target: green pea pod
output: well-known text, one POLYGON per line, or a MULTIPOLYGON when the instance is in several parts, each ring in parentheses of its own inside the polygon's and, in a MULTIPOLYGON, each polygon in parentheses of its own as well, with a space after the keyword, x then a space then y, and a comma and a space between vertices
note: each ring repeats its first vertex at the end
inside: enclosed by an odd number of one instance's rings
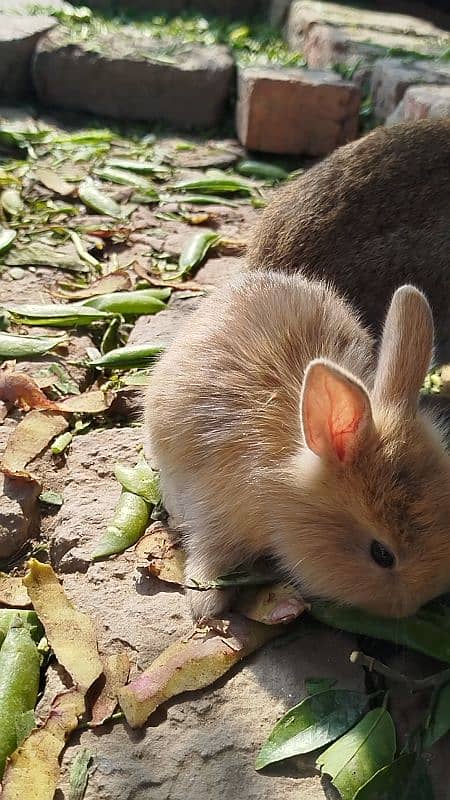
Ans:
POLYGON ((235 168, 237 172, 245 176, 266 179, 273 181, 285 180, 288 176, 288 172, 285 170, 275 165, 257 161, 249 160, 243 160, 237 164, 235 168))
POLYGON ((134 467, 122 464, 116 464, 114 469, 116 478, 125 490, 136 494, 142 497, 151 505, 157 505, 161 500, 159 484, 159 475, 147 463, 144 458, 134 467))
POLYGON ((253 194, 253 189, 247 182, 226 176, 214 178, 206 178, 194 180, 186 180, 178 182, 172 188, 185 192, 189 192, 219 195, 223 193, 228 194, 240 193, 248 196, 253 194))
POLYGON ((126 169, 124 169, 113 167, 106 167, 94 171, 97 176, 103 180, 122 185, 131 186, 136 188, 145 189, 149 188, 151 185, 147 179, 126 169))
POLYGON ((26 358, 41 355, 47 353, 57 346, 68 341, 65 335, 54 337, 36 337, 16 335, 4 332, 0 332, 0 359, 26 358))
POLYGON ((214 232, 208 231, 200 231, 193 235, 182 252, 179 259, 180 274, 184 274, 200 264, 204 259, 209 249, 215 246, 220 240, 220 236, 214 232))
POLYGON ((13 242, 16 237, 16 231, 14 230, 4 228, 0 230, 0 254, 6 251, 11 246, 13 242))
POLYGON ((130 171, 143 174, 158 175, 165 175, 170 172, 169 168, 163 164, 146 161, 141 161, 129 159, 117 158, 112 158, 105 161, 106 166, 130 171))
POLYGON ((122 552, 136 543, 148 526, 150 518, 150 507, 143 497, 128 491, 124 490, 121 495, 115 510, 113 521, 108 526, 105 535, 100 542, 92 557, 95 560, 122 552))
POLYGON ((28 627, 18 618, 13 623, 7 633, 0 652, 0 777, 3 773, 7 757, 17 748, 17 721, 25 712, 34 709, 37 699, 40 674, 40 657, 37 647, 30 634, 28 627))
POLYGON ((2 206, 5 212, 11 216, 17 216, 23 210, 24 204, 21 197, 19 192, 15 189, 10 188, 4 190, 1 195, 0 200, 2 206))
POLYGON ((89 366, 96 367, 102 369, 127 369, 147 366, 164 351, 165 346, 160 343, 155 345, 131 345, 111 350, 98 358, 94 359, 89 362, 89 366))
POLYGON ((74 304, 50 304, 46 305, 26 304, 21 305, 11 304, 6 304, 2 307, 13 317, 15 321, 28 325, 52 327, 77 327, 86 326, 98 321, 107 321, 111 315, 99 309, 86 307, 80 303, 74 304))
POLYGON ((33 611, 10 609, 0 609, 0 648, 5 638, 8 631, 14 621, 19 617, 23 623, 27 626, 34 641, 38 643, 44 634, 44 630, 35 612, 33 611))
POLYGON ((328 602, 320 601, 313 603, 310 610, 311 615, 318 620, 332 627, 355 633, 389 641, 408 647, 445 662, 450 663, 450 631, 439 625, 437 620, 431 620, 425 609, 410 617, 399 619, 373 616, 357 609, 348 607, 340 607, 328 602))
POLYGON ((123 215, 121 206, 118 204, 111 198, 100 191, 90 182, 86 182, 78 188, 78 195, 84 205, 98 213, 115 218, 121 218, 123 215))
POLYGON ((82 305, 86 307, 94 308, 98 310, 113 313, 118 313, 124 315, 153 314, 166 308, 166 306, 162 299, 170 296, 171 290, 167 289, 163 290, 147 289, 127 292, 118 292, 96 296, 83 301, 82 305))

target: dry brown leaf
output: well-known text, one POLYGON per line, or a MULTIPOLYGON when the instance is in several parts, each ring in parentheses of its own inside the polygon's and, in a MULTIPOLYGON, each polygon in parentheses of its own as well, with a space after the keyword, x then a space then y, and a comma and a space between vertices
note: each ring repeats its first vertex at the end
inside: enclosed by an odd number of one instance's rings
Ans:
POLYGON ((216 247, 219 254, 233 255, 237 255, 237 256, 245 254, 247 247, 247 242, 238 240, 229 240, 221 238, 216 247))
POLYGON ((58 410, 58 405, 50 400, 44 393, 34 380, 27 374, 10 370, 0 371, 0 400, 12 404, 16 404, 25 409, 47 409, 58 410))
POLYGON ((119 702, 129 725, 134 728, 142 726, 157 707, 170 698, 186 691, 194 691, 210 685, 243 658, 286 629, 282 626, 266 626, 233 614, 225 620, 230 625, 224 634, 214 629, 214 621, 209 621, 196 629, 190 639, 177 641, 165 651, 140 675, 118 692, 119 702))
POLYGON ((58 174, 52 170, 47 168, 37 168, 34 172, 35 179, 51 191, 62 196, 67 196, 75 193, 75 186, 68 183, 58 174))
POLYGON ((58 289, 57 295, 67 298, 74 299, 83 299, 92 297, 103 294, 126 290, 131 287, 131 280, 129 274, 123 270, 118 270, 101 277, 86 287, 82 288, 75 288, 71 291, 68 290, 58 289))
POLYGON ((101 725, 113 714, 118 702, 118 692, 127 682, 130 669, 130 663, 127 653, 112 654, 104 660, 104 684, 99 694, 92 707, 91 720, 88 727, 96 727, 101 725))
POLYGON ((30 598, 26 589, 23 585, 22 578, 8 575, 4 573, 0 573, 0 605, 8 606, 14 608, 27 608, 31 606, 30 598))
POLYGON ((289 584, 275 583, 269 586, 265 586, 256 591, 246 591, 240 599, 238 605, 239 612, 248 618, 267 625, 271 625, 290 622, 296 618, 309 607, 305 602, 296 588, 289 584))
POLYGON ((59 662, 70 675, 77 686, 86 691, 104 670, 98 652, 96 635, 94 625, 88 616, 77 609, 66 595, 62 586, 50 565, 41 563, 32 558, 28 563, 29 571, 23 580, 34 608, 45 629, 46 636, 59 662))
POLYGON ((4 470, 3 492, 0 498, 0 557, 6 560, 20 550, 38 527, 38 498, 42 491, 42 485, 33 477, 26 472, 15 474, 4 470))
POLYGON ((58 409, 64 413, 77 413, 98 414, 108 409, 114 398, 114 392, 105 392, 101 390, 94 390, 78 395, 72 396, 62 401, 58 405, 58 409))
POLYGON ((185 556, 180 543, 165 525, 160 522, 155 522, 150 527, 147 532, 138 542, 135 548, 135 552, 138 559, 138 566, 145 569, 152 575, 166 582, 182 585, 184 581, 184 574, 185 556))
POLYGON ((195 281, 191 280, 176 282, 172 280, 166 280, 156 277, 137 261, 135 261, 133 265, 133 269, 137 276, 146 281, 153 286, 158 287, 169 288, 180 291, 194 291, 203 292, 212 291, 214 287, 208 284, 201 284, 195 281))
POLYGON ((14 474, 22 472, 29 462, 43 451, 52 440, 56 436, 68 429, 68 423, 63 415, 49 411, 42 411, 34 410, 29 412, 13 431, 9 437, 3 457, 2 469, 14 474))
POLYGON ((49 716, 42 727, 32 731, 19 748, 13 753, 4 773, 1 794, 2 800, 52 800, 58 784, 60 771, 59 758, 68 737, 77 727, 79 718, 85 711, 84 693, 74 689, 56 696, 52 704, 49 716))

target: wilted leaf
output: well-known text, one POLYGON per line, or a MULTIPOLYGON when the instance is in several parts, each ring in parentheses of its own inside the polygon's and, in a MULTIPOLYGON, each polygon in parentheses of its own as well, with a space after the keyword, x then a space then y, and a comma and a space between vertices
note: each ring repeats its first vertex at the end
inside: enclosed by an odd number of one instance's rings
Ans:
POLYGON ((71 676, 75 684, 86 691, 102 672, 102 665, 98 654, 95 630, 90 618, 78 610, 68 598, 56 575, 50 566, 31 559, 29 563, 29 571, 24 579, 31 601, 45 629, 46 636, 59 662, 71 676))
POLYGON ((98 279, 85 288, 75 289, 71 291, 59 290, 59 294, 67 298, 74 299, 84 299, 93 297, 107 293, 110 293, 128 289, 131 285, 131 280, 127 272, 120 270, 119 270, 103 276, 98 279))
MULTIPOLYGON (((353 800, 355 793, 381 768, 391 763, 395 755, 396 747, 396 737, 394 724, 390 715, 385 708, 377 708, 368 712, 362 720, 352 729, 320 755, 316 762, 321 771, 331 776, 333 784, 339 791, 343 800, 353 800)), ((310 700, 321 696, 315 694, 310 700)))
POLYGON ((114 654, 107 657, 104 662, 104 684, 99 695, 93 704, 91 716, 90 727, 96 727, 101 725, 113 714, 118 702, 118 692, 127 682, 130 669, 130 663, 127 653, 122 653, 114 654))
POLYGON ((39 501, 45 504, 53 506, 58 506, 58 507, 62 506, 64 501, 63 497, 60 493, 49 490, 41 493, 39 497, 39 501))
POLYGON ((0 400, 13 404, 17 404, 23 408, 27 409, 50 409, 57 410, 57 405, 46 396, 31 377, 24 373, 17 372, 12 370, 0 371, 0 400))
POLYGON ((88 326, 97 321, 108 321, 111 315, 103 311, 80 304, 82 303, 62 304, 14 304, 8 303, 3 306, 13 318, 17 322, 34 326, 43 325, 47 327, 75 327, 88 326))
POLYGON ((423 761, 413 754, 404 754, 380 770, 355 793, 354 800, 433 800, 434 796, 432 785, 423 761))
POLYGON ((73 194, 75 190, 75 187, 67 182, 51 169, 47 168, 37 168, 34 172, 35 179, 51 191, 62 196, 67 196, 73 194))
POLYGON ((23 209, 24 205, 20 193, 16 189, 8 188, 1 193, 0 200, 1 205, 5 212, 11 216, 17 216, 23 209))
POLYGON ((174 643, 155 660, 152 665, 129 684, 119 691, 119 703, 130 726, 134 728, 142 726, 155 709, 168 699, 185 691, 194 691, 208 686, 224 674, 235 664, 269 640, 284 632, 285 627, 265 626, 234 615, 224 620, 210 620, 208 624, 198 625, 191 637, 174 643))
POLYGON ((93 390, 65 399, 58 404, 58 408, 65 413, 74 413, 97 414, 101 413, 109 408, 114 398, 113 392, 106 392, 102 390, 93 390))
POLYGON ((123 464, 117 463, 114 468, 115 476, 124 489, 142 497, 150 504, 155 505, 161 500, 159 481, 159 473, 153 470, 143 456, 134 467, 123 464))
POLYGON ((60 772, 59 759, 67 738, 77 727, 79 718, 85 711, 84 694, 74 689, 57 696, 53 702, 48 718, 42 727, 33 731, 18 749, 13 754, 4 774, 1 796, 2 800, 52 800, 57 787, 60 772))
POLYGON ((84 301, 83 306, 101 311, 125 315, 153 314, 165 309, 166 305, 161 298, 170 296, 170 289, 144 289, 130 292, 117 292, 98 296, 84 301))
POLYGON ((117 167, 108 166, 101 169, 95 169, 94 174, 103 180, 122 185, 130 186, 141 189, 148 189, 152 187, 148 180, 134 171, 117 167))
POLYGON ((122 218, 122 210, 120 205, 116 203, 113 199, 96 188, 94 184, 90 182, 87 182, 79 187, 78 193, 79 197, 85 206, 101 214, 115 218, 122 218))
POLYGON ((184 584, 184 575, 185 555, 180 542, 161 522, 153 522, 145 536, 140 539, 135 548, 135 552, 138 559, 138 564, 141 568, 145 568, 149 573, 163 581, 180 585, 184 584))
POLYGON ((0 650, 0 777, 3 773, 6 759, 17 747, 17 733, 16 722, 23 713, 35 707, 38 693, 40 672, 40 655, 28 629, 21 619, 17 618, 12 624, 7 633, 0 650))
POLYGON ((220 236, 214 232, 208 231, 199 231, 189 241, 181 253, 179 260, 179 264, 180 272, 176 274, 182 275, 199 265, 204 259, 209 249, 217 245, 220 240, 220 236))
POLYGON ((150 506, 143 498, 133 493, 123 490, 114 512, 113 520, 107 527, 106 532, 99 543, 92 557, 95 560, 119 553, 136 543, 147 527, 150 517, 150 506))
POLYGON ((290 709, 278 722, 260 751, 256 761, 256 769, 261 769, 272 763, 297 755, 307 753, 324 746, 346 733, 362 716, 367 706, 368 698, 363 693, 347 690, 326 690, 307 697, 297 705, 290 709))
POLYGON ((10 229, 0 228, 0 254, 4 253, 11 246, 13 242, 16 237, 16 231, 10 229))
POLYGON ((65 334, 57 337, 36 337, 16 335, 0 331, 0 358, 5 359, 13 359, 26 358, 41 355, 50 351, 59 345, 67 343, 67 339, 65 334))
POLYGON ((53 438, 68 428, 68 423, 63 415, 51 412, 34 410, 27 414, 10 434, 3 457, 2 468, 14 473, 22 471, 30 461, 45 449, 53 438))
MULTIPOLYGON (((43 242, 37 241, 20 248, 16 248, 6 256, 5 263, 9 266, 41 266, 57 268, 74 272, 86 272, 90 269, 79 257, 75 252, 69 252, 61 247, 53 247, 43 242)), ((0 253, 1 251, 1 233, 0 235, 0 253)))
POLYGON ((274 583, 273 585, 262 588, 255 593, 248 594, 239 601, 239 611, 250 619, 269 625, 289 622, 295 619, 309 607, 292 584, 287 584, 274 583))
POLYGON ((69 791, 68 800, 82 800, 85 792, 88 780, 88 769, 92 761, 92 756, 87 750, 83 749, 77 753, 70 769, 69 778, 69 791))
POLYGON ((13 608, 25 608, 30 607, 31 603, 27 592, 22 582, 22 578, 8 575, 4 573, 0 573, 0 604, 12 607, 13 608))

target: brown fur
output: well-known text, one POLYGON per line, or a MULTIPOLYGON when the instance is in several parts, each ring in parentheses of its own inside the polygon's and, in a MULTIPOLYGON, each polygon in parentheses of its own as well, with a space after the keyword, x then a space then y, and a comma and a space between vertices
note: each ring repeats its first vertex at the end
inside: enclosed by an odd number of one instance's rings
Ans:
MULTIPOLYGON (((373 342, 351 309, 328 285, 269 271, 247 275, 205 300, 154 369, 146 401, 146 427, 154 456, 161 471, 163 494, 170 513, 182 522, 188 554, 187 577, 206 582, 261 554, 273 554, 306 592, 389 615, 407 614, 448 587, 450 580, 450 465, 436 429, 416 411, 418 388, 431 355, 432 325, 429 307, 421 294, 408 286, 395 294, 387 322, 377 371, 373 342), (342 415, 365 417, 356 437, 346 450, 348 456, 340 462, 331 451, 319 457, 304 444, 305 402, 315 412, 322 399, 307 375, 330 377, 330 402, 337 410, 337 428, 342 415), (371 540, 378 539, 390 547, 398 560, 394 569, 381 569, 370 557, 371 540), (341 405, 334 403, 334 392, 341 393, 341 405)), ((193 615, 212 615, 221 611, 231 598, 222 592, 192 592, 193 615)))
POLYGON ((281 188, 261 216, 247 254, 251 268, 290 271, 300 270, 308 278, 329 280, 361 310, 364 322, 371 325, 375 335, 380 333, 387 304, 396 288, 404 283, 412 283, 424 291, 432 307, 439 344, 449 336, 450 264, 450 120, 436 119, 400 124, 388 129, 380 128, 357 141, 340 148, 322 162, 281 188))

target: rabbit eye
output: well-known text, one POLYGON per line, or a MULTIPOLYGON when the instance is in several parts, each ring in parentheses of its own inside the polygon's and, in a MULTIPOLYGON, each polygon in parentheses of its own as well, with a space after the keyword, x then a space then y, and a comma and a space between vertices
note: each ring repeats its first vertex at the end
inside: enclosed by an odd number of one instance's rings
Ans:
POLYGON ((395 562, 394 555, 382 544, 378 540, 373 540, 371 544, 370 552, 373 559, 380 567, 385 568, 389 568, 393 566, 395 562))

